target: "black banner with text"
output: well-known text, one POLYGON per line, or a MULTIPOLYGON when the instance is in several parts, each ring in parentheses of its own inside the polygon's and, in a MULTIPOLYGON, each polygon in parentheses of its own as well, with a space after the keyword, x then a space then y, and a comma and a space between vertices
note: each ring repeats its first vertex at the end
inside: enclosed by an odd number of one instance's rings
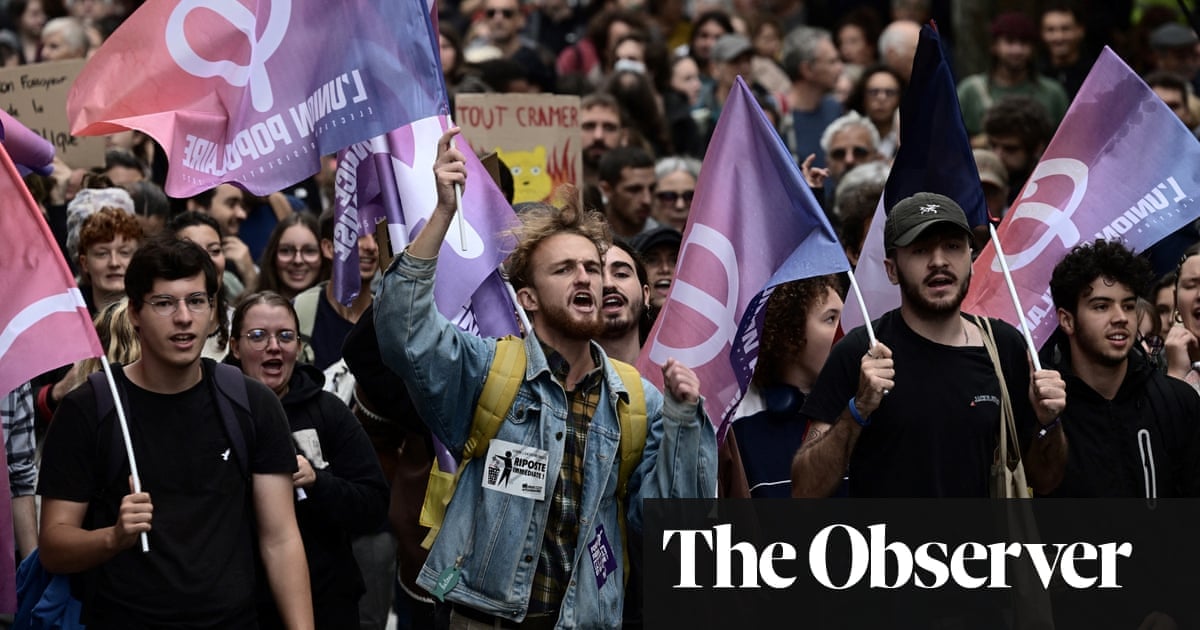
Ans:
POLYGON ((824 500, 646 500, 644 537, 645 619, 648 628, 802 627, 807 628, 1056 628, 1197 628, 1200 621, 1200 499, 1143 500, 830 499, 824 500))

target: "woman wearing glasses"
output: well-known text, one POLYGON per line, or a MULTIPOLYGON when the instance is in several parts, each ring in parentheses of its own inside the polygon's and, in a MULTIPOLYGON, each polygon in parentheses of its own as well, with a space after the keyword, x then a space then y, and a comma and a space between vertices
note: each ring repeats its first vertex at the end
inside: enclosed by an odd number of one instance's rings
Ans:
MULTIPOLYGON (((242 299, 233 316, 231 354, 246 375, 267 385, 280 399, 286 413, 296 447, 298 471, 292 478, 297 491, 296 515, 307 556, 317 628, 358 628, 358 601, 364 591, 364 583, 351 549, 351 538, 380 530, 386 516, 389 491, 368 437, 348 408, 335 395, 322 391, 323 375, 310 365, 296 364, 300 346, 297 315, 290 301, 275 292, 257 292, 242 299)), ((262 628, 277 627, 276 614, 259 614, 262 628)))
POLYGON ((290 215, 277 224, 270 237, 261 258, 258 291, 274 291, 291 301, 300 293, 329 278, 331 272, 329 260, 322 257, 320 247, 318 222, 310 213, 301 212, 290 215))

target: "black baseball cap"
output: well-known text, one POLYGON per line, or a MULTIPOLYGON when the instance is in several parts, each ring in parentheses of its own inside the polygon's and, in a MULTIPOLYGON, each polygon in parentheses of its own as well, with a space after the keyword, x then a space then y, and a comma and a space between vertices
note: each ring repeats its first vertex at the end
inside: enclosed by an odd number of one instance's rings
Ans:
POLYGON ((630 245, 637 251, 640 256, 646 256, 650 250, 658 246, 663 245, 679 248, 682 240, 682 233, 671 227, 663 225, 637 235, 630 240, 630 245))
POLYGON ((934 193, 923 192, 915 194, 896 203, 887 217, 884 229, 884 240, 885 250, 908 246, 918 239, 927 229, 939 224, 948 224, 959 228, 970 238, 971 232, 963 210, 956 202, 946 196, 934 193))

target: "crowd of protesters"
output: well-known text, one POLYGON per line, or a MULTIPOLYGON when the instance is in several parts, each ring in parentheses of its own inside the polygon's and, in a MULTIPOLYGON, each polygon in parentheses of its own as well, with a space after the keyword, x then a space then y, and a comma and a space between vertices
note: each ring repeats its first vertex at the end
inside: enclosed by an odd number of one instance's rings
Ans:
MULTIPOLYGON (((134 444, 161 446, 144 492, 129 493, 125 471, 91 456, 107 445, 88 360, 38 377, 1 402, 18 563, 41 544, 41 562, 52 571, 88 575, 75 592, 92 627, 140 627, 187 614, 212 627, 385 628, 390 613, 405 628, 640 626, 638 571, 628 567, 645 497, 702 497, 714 486, 727 497, 986 496, 1001 400, 1012 407, 1031 485, 1038 496, 1198 496, 1200 474, 1200 232, 1193 222, 1146 254, 1104 241, 1079 245, 1056 267, 1050 280, 1059 328, 1042 350, 1044 369, 1032 370, 1019 333, 999 320, 962 312, 975 242, 956 201, 923 192, 895 204, 885 226, 887 275, 902 288, 902 306, 876 321, 877 343, 857 328, 838 341, 845 282, 833 275, 788 283, 771 293, 751 396, 719 449, 691 367, 668 362, 664 390, 631 386, 610 359, 632 363, 668 296, 698 180, 704 170, 724 167, 704 155, 738 76, 743 79, 811 186, 854 266, 901 140, 900 103, 909 80, 920 26, 936 18, 958 79, 957 92, 992 222, 1001 220, 1037 164, 1103 45, 1111 45, 1185 124, 1200 134, 1200 38, 1172 2, 997 2, 977 28, 950 15, 949 2, 910 0, 840 2, 685 0, 444 0, 437 2, 441 64, 449 94, 538 92, 581 95, 582 205, 519 204, 523 240, 508 267, 518 304, 534 322, 526 347, 530 375, 506 417, 519 426, 532 416, 559 444, 540 451, 552 481, 536 508, 492 492, 477 461, 462 477, 474 480, 431 548, 419 513, 440 443, 460 454, 497 342, 455 337, 421 297, 434 277, 435 239, 453 214, 453 185, 466 177, 461 157, 443 138, 435 171, 440 201, 431 223, 406 252, 387 252, 371 233, 359 238, 359 296, 348 306, 334 298, 333 156, 309 179, 261 198, 227 183, 185 200, 164 195, 168 159, 153 139, 134 130, 108 136, 104 167, 85 169, 56 160, 52 175, 25 178, 66 258, 133 408, 134 444), (626 419, 604 402, 619 392, 649 423, 631 480, 612 459, 598 469, 593 449, 616 448, 626 419), (227 364, 241 369, 243 404, 220 431, 227 364), (232 444, 201 464, 187 459, 194 443, 232 444), (136 546, 149 532, 160 559, 140 563, 136 546), (608 568, 584 566, 597 549, 617 557, 608 568), (170 528, 210 528, 211 541, 180 535, 170 528), (129 596, 129 583, 153 595, 165 584, 171 596, 129 596), (222 565, 211 556, 246 554, 222 565), (241 465, 217 469, 217 455, 241 465), (37 482, 43 436, 46 466, 37 482)), ((8 66, 88 57, 140 2, 114 0, 8 0, 0 34, 0 64, 8 66)), ((520 444, 526 434, 513 428, 496 439, 520 444)))

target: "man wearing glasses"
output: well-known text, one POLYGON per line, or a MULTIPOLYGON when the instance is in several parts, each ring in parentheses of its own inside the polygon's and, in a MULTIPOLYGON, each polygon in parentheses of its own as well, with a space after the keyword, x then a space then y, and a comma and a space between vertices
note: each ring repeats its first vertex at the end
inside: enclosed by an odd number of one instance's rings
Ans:
POLYGON ((878 131, 869 119, 856 112, 851 111, 834 120, 825 130, 821 137, 821 146, 827 157, 828 179, 824 184, 825 192, 825 208, 834 207, 837 184, 843 176, 857 165, 883 159, 879 149, 880 137, 878 131))
POLYGON ((1060 326, 1041 351, 1046 368, 1060 370, 1067 384, 1067 406, 1058 420, 1038 433, 1065 432, 1068 456, 1062 479, 1048 494, 1055 497, 1192 497, 1200 495, 1200 434, 1196 420, 1200 415, 1200 396, 1184 382, 1162 374, 1151 365, 1137 341, 1136 297, 1151 285, 1152 274, 1148 263, 1118 243, 1099 240, 1075 247, 1053 270, 1050 284, 1060 326))
POLYGON ((83 620, 89 628, 143 628, 182 624, 199 628, 256 628, 256 547, 284 623, 289 628, 312 628, 313 620, 306 560, 293 509, 292 475, 297 469, 289 426, 278 398, 261 383, 244 377, 245 401, 232 403, 243 435, 232 437, 220 411, 225 394, 216 370, 229 368, 201 358, 201 350, 212 321, 217 279, 212 260, 202 248, 188 241, 171 239, 147 243, 133 255, 126 276, 130 319, 141 347, 141 359, 114 370, 144 491, 132 494, 130 469, 114 412, 98 417, 99 398, 88 382, 64 397, 45 441, 39 492, 42 496, 40 551, 43 566, 53 573, 83 573, 83 620), (143 551, 137 540, 147 534, 150 551, 143 551))
POLYGON ((504 57, 517 63, 526 70, 529 81, 539 87, 538 91, 550 93, 555 91, 557 77, 552 58, 532 41, 521 37, 521 32, 525 26, 525 17, 520 8, 519 0, 486 0, 484 14, 490 43, 500 50, 504 57))

